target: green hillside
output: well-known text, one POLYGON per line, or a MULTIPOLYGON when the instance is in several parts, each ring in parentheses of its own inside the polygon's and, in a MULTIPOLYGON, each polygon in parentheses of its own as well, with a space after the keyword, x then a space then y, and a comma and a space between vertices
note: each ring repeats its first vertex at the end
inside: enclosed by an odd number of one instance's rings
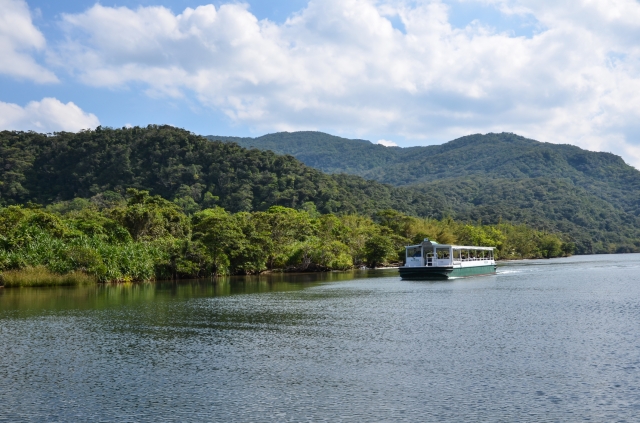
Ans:
POLYGON ((306 133, 313 142, 297 141, 299 148, 321 156, 321 150, 334 165, 341 160, 373 168, 359 173, 405 186, 395 187, 344 173, 328 175, 303 164, 292 156, 282 156, 269 151, 242 148, 235 143, 212 141, 177 128, 152 125, 146 128, 115 129, 103 128, 77 133, 44 134, 6 131, 0 133, 0 205, 33 203, 48 204, 78 198, 98 197, 107 202, 112 194, 125 192, 127 188, 143 189, 176 203, 188 213, 218 205, 231 212, 266 210, 275 205, 331 213, 358 213, 371 216, 378 211, 391 208, 414 216, 441 218, 449 216, 458 220, 494 224, 501 222, 526 223, 537 229, 565 234, 577 244, 577 252, 637 251, 640 246, 638 186, 638 172, 611 154, 585 152, 575 147, 539 143, 509 134, 466 137, 441 146, 406 149, 381 147, 359 140, 344 143, 342 139, 315 133, 306 133), (405 164, 397 156, 411 153, 405 164), (345 149, 342 154, 331 152, 341 148, 345 149))
POLYGON ((103 128, 77 133, 58 133, 53 136, 31 132, 0 131, 0 206, 30 202, 45 204, 77 198, 88 198, 108 191, 123 192, 128 188, 144 189, 170 200, 177 200, 187 208, 195 209, 218 205, 232 212, 265 210, 274 205, 301 208, 307 203, 313 203, 318 211, 325 213, 335 212, 371 214, 381 209, 392 208, 409 214, 428 216, 436 209, 425 195, 413 190, 395 188, 355 176, 339 175, 328 175, 307 166, 290 156, 280 156, 268 151, 248 150, 231 143, 211 142, 187 131, 167 126, 151 126, 144 128, 116 129, 103 128))
POLYGON ((268 134, 257 138, 236 138, 212 136, 207 138, 235 142, 246 148, 254 148, 292 155, 304 163, 328 173, 348 173, 398 186, 419 184, 436 180, 472 176, 513 179, 546 177, 552 179, 565 178, 628 211, 640 211, 640 197, 632 198, 631 192, 640 192, 640 172, 627 164, 618 156, 608 153, 586 151, 574 146, 539 142, 509 133, 466 136, 441 145, 404 148, 379 146, 363 140, 351 140, 316 132, 285 133, 268 134))
POLYGON ((279 154, 286 154, 291 155, 306 164, 327 173, 344 173, 362 175, 373 169, 396 164, 404 154, 405 150, 397 147, 388 148, 365 140, 347 139, 319 132, 303 131, 299 132, 285 132, 270 134, 255 138, 248 138, 221 136, 206 136, 211 140, 218 140, 236 143, 245 148, 254 148, 262 150, 270 150, 279 154))
POLYGON ((316 132, 273 133, 257 138, 229 138, 213 136, 207 137, 238 142, 241 146, 272 150, 280 154, 290 154, 307 164, 329 173, 348 173, 398 186, 411 187, 429 196, 436 210, 459 219, 480 220, 486 223, 496 223, 500 221, 525 222, 537 228, 568 233, 577 241, 579 252, 637 251, 640 246, 640 172, 613 154, 586 151, 574 146, 538 142, 510 133, 465 136, 442 145, 410 148, 385 147, 361 140, 350 140, 316 132))
POLYGON ((498 258, 547 258, 573 254, 575 246, 570 236, 513 224, 481 225, 444 218, 446 206, 438 196, 415 189, 394 187, 347 174, 327 175, 290 157, 207 139, 170 126, 153 126, 117 129, 104 128, 76 133, 39 134, 34 132, 0 132, 0 286, 33 286, 201 277, 223 274, 246 274, 278 269, 291 271, 347 269, 364 265, 377 266, 397 262, 404 255, 404 246, 429 237, 440 241, 495 246, 498 258))

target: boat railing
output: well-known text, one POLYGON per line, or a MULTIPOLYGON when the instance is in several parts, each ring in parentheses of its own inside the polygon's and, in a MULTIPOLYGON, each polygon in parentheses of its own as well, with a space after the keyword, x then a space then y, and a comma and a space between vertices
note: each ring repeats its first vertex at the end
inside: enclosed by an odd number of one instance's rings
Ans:
POLYGON ((466 258, 454 258, 454 261, 457 262, 463 262, 482 261, 488 261, 493 260, 493 257, 468 257, 466 258))

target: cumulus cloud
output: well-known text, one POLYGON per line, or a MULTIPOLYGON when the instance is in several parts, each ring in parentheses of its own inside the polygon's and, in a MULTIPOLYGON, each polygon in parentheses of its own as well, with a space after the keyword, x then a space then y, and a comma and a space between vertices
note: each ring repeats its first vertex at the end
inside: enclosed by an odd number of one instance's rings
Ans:
POLYGON ((398 146, 398 144, 392 141, 381 139, 379 140, 378 140, 376 144, 382 145, 386 147, 389 147, 398 146))
POLYGON ((57 78, 54 74, 37 63, 30 54, 34 51, 43 50, 46 44, 45 39, 41 32, 33 25, 28 7, 24 0, 0 0, 0 74, 4 74, 19 78, 31 80, 40 83, 56 82, 57 78))
POLYGON ((96 5, 80 14, 65 14, 61 20, 69 41, 58 49, 57 60, 89 85, 119 88, 141 83, 151 96, 194 96, 204 105, 224 112, 233 121, 261 130, 319 129, 362 136, 391 133, 416 142, 438 142, 475 132, 511 131, 544 141, 576 144, 589 149, 612 151, 640 165, 640 149, 635 143, 640 131, 640 37, 640 4, 634 0, 589 1, 477 0, 497 6, 503 13, 530 15, 540 26, 530 38, 501 32, 476 21, 461 29, 451 25, 448 6, 440 1, 311 0, 306 8, 281 24, 258 19, 243 4, 207 5, 175 14, 164 7, 114 8, 96 5), (392 20, 402 22, 402 30, 393 27, 392 20))
POLYGON ((40 101, 33 101, 29 103, 24 107, 11 103, 0 102, 0 130, 32 130, 46 133, 60 131, 75 132, 85 129, 92 129, 98 126, 100 123, 97 117, 93 114, 85 112, 71 101, 65 104, 54 98, 45 98, 40 101))

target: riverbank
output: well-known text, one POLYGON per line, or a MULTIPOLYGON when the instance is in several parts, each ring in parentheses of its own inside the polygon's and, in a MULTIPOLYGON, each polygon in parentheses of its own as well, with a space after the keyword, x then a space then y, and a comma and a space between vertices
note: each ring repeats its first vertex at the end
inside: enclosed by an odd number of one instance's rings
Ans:
POLYGON ((96 278, 81 271, 75 271, 65 274, 57 274, 50 271, 45 266, 38 266, 34 267, 29 267, 18 270, 10 270, 0 273, 0 287, 12 288, 15 287, 38 287, 61 286, 76 286, 93 284, 97 283, 96 278))
POLYGON ((483 225, 408 216, 393 210, 383 210, 371 216, 320 214, 309 204, 304 210, 275 206, 264 211, 231 213, 217 206, 188 214, 175 203, 143 191, 129 189, 125 199, 114 192, 110 203, 103 198, 97 203, 79 199, 42 208, 35 205, 0 207, 0 272, 7 272, 8 284, 29 286, 68 285, 79 283, 131 281, 136 282, 169 279, 195 279, 217 275, 240 275, 259 274, 265 271, 323 271, 390 266, 403 260, 406 246, 428 238, 447 244, 492 246, 497 258, 546 258, 573 254, 575 245, 558 234, 544 233, 523 225, 483 225))

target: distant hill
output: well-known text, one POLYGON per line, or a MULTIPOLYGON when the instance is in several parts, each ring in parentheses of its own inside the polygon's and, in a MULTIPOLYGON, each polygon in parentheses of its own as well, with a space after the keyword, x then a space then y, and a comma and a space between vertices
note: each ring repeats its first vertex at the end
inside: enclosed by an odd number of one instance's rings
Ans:
POLYGON ((574 146, 539 142, 510 133, 465 136, 441 145, 409 148, 386 147, 361 140, 350 140, 318 132, 283 132, 252 138, 235 138, 212 136, 207 138, 235 142, 242 146, 292 155, 308 165, 329 173, 347 173, 398 186, 410 187, 427 195, 443 207, 443 212, 458 218, 494 223, 502 219, 514 222, 526 222, 539 228, 572 234, 582 252, 633 251, 640 249, 640 172, 614 154, 586 151, 574 146))
POLYGON ((207 136, 208 139, 234 142, 245 148, 256 148, 262 150, 270 150, 279 154, 286 154, 291 155, 306 164, 327 173, 344 173, 360 175, 365 175, 373 169, 392 165, 398 163, 404 155, 405 150, 398 147, 384 147, 365 140, 353 139, 347 139, 319 132, 303 131, 299 132, 284 132, 269 134, 255 138, 228 137, 222 136, 207 136))
POLYGON ((32 132, 0 131, 0 206, 30 202, 48 204, 77 197, 86 198, 108 191, 122 192, 129 187, 146 190, 170 200, 178 199, 207 207, 219 205, 232 212, 265 210, 274 204, 301 209, 306 203, 313 203, 319 212, 333 212, 370 214, 389 207, 413 215, 432 216, 443 208, 420 191, 393 187, 351 175, 328 175, 305 165, 291 156, 280 156, 270 151, 248 150, 231 143, 211 142, 202 137, 174 127, 150 125, 146 128, 113 129, 100 127, 95 130, 76 133, 57 133, 53 136, 32 132))
POLYGON ((618 156, 608 153, 586 151, 575 146, 539 142, 510 133, 479 135, 470 135, 439 145, 403 148, 382 146, 363 140, 351 140, 322 133, 308 132, 276 133, 254 138, 207 136, 210 140, 232 141, 245 148, 255 148, 293 156, 308 165, 328 173, 344 173, 353 174, 399 186, 450 178, 477 175, 495 178, 568 178, 579 184, 597 182, 627 189, 630 182, 634 189, 640 189, 640 172, 627 164, 618 156))

